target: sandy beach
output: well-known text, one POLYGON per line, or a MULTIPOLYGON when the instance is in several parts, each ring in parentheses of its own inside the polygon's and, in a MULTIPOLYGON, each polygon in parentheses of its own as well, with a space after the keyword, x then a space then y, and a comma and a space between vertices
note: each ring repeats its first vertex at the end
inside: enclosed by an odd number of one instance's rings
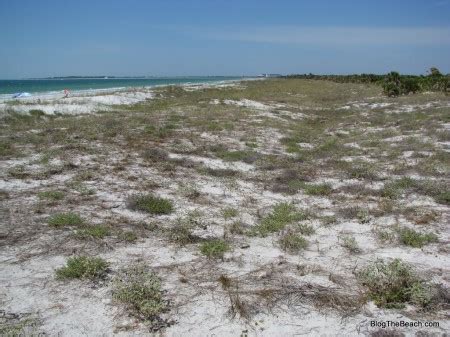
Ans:
POLYGON ((1 101, 0 224, 0 322, 29 335, 41 333, 51 336, 299 336, 440 336, 449 331, 450 232, 449 179, 449 128, 450 98, 443 93, 420 93, 397 98, 385 97, 377 85, 290 79, 264 80, 74 93, 66 99, 59 94, 1 101), (152 304, 134 304, 119 292, 125 289, 130 266, 141 266, 158 279, 152 304), (99 257, 106 263, 101 272, 78 278, 65 277, 61 271, 71 257, 99 257), (381 277, 407 277, 408 290, 398 303, 375 292, 386 285, 381 277), (421 322, 422 326, 384 326, 388 322, 421 322))

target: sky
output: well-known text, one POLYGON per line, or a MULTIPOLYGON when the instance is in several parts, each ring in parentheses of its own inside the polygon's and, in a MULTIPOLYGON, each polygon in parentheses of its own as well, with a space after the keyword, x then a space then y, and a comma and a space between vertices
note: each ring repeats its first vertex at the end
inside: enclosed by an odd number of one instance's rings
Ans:
POLYGON ((77 75, 160 76, 216 75, 256 75, 262 73, 312 73, 319 74, 384 73, 394 70, 404 73, 423 74, 432 66, 438 67, 443 73, 450 73, 450 0, 272 0, 110 0, 106 1, 94 0, 39 0, 0 0, 0 79, 77 75))

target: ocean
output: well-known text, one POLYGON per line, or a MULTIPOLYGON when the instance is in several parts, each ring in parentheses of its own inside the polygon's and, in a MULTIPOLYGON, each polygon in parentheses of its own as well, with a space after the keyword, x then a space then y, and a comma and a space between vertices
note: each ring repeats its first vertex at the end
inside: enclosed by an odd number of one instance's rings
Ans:
POLYGON ((144 87, 148 87, 160 85, 207 83, 241 79, 243 77, 210 76, 205 77, 194 76, 192 77, 163 77, 141 78, 65 78, 43 79, 7 80, 0 80, 0 95, 4 97, 21 92, 27 92, 31 94, 51 92, 61 92, 65 89, 72 91, 76 91, 121 88, 144 87))

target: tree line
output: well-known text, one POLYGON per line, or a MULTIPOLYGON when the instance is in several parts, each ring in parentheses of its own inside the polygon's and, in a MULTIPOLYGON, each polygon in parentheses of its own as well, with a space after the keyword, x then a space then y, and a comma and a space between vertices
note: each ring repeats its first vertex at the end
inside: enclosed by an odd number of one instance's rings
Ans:
POLYGON ((340 75, 316 75, 311 73, 309 74, 294 74, 285 76, 285 78, 296 78, 318 80, 327 80, 340 83, 374 83, 382 86, 384 94, 388 96, 396 96, 425 91, 439 91, 447 93, 450 92, 450 74, 444 75, 436 67, 432 67, 426 75, 403 75, 397 72, 393 71, 387 74, 382 75, 376 74, 362 74, 340 75))

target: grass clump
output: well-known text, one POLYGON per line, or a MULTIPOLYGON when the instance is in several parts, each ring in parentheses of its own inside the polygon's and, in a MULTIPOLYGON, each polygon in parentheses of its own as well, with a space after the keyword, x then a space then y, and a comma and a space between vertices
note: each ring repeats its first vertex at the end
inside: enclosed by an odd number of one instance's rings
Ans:
POLYGON ((360 208, 357 213, 357 219, 358 219, 360 223, 366 223, 370 222, 370 215, 368 210, 366 209, 360 208))
POLYGON ((305 193, 309 195, 316 195, 314 196, 321 195, 329 195, 332 191, 332 187, 328 184, 305 184, 303 188, 304 188, 305 193))
POLYGON ((375 230, 375 233, 378 240, 382 243, 391 243, 395 241, 396 241, 396 237, 395 232, 387 230, 377 229, 379 230, 375 230))
POLYGON ((131 196, 128 200, 128 207, 133 210, 136 210, 146 212, 157 215, 168 214, 172 213, 174 208, 172 201, 162 198, 156 197, 151 194, 147 194, 143 195, 135 195, 131 196))
POLYGON ((55 201, 62 200, 64 197, 64 193, 60 191, 44 191, 38 193, 38 197, 41 199, 45 199, 55 201))
POLYGON ((344 236, 342 239, 342 244, 341 242, 342 247, 346 248, 349 252, 354 253, 360 253, 361 251, 361 249, 359 247, 355 238, 351 236, 344 236))
POLYGON ((391 199, 395 199, 401 196, 405 191, 423 194, 434 198, 436 202, 443 204, 450 204, 450 193, 448 190, 448 184, 442 181, 443 182, 424 180, 416 180, 409 177, 404 177, 386 184, 382 191, 382 196, 391 199))
POLYGON ((153 162, 167 161, 169 158, 168 152, 162 149, 158 148, 153 148, 149 149, 146 149, 143 153, 142 155, 144 159, 155 161, 153 162))
POLYGON ((402 244, 417 248, 419 248, 429 243, 437 242, 438 240, 437 236, 433 233, 425 233, 427 234, 420 233, 412 229, 406 228, 402 228, 400 229, 399 230, 399 235, 400 241, 402 244))
POLYGON ((200 172, 201 173, 213 176, 214 177, 221 177, 226 178, 235 177, 239 175, 239 171, 234 170, 230 169, 221 169, 205 168, 207 169, 203 169, 199 170, 200 172))
POLYGON ((228 219, 236 217, 239 214, 237 209, 229 207, 222 210, 222 214, 224 218, 224 219, 228 219))
POLYGON ((39 330, 41 323, 38 317, 34 317, 34 315, 28 314, 21 314, 9 313, 2 310, 2 315, 0 318, 0 336, 10 337, 31 336, 35 336, 44 335, 39 330))
POLYGON ((98 239, 102 239, 107 236, 110 235, 110 230, 107 226, 101 225, 92 225, 94 226, 89 226, 79 230, 75 233, 76 237, 81 239, 92 238, 98 239))
POLYGON ((24 165, 18 165, 13 167, 8 170, 8 174, 12 177, 18 179, 25 179, 30 177, 31 175, 32 174, 28 171, 27 170, 24 165))
POLYGON ((379 260, 368 266, 357 274, 360 281, 368 290, 369 296, 375 303, 378 307, 395 308, 403 308, 405 303, 415 304, 424 307, 431 303, 433 297, 431 289, 425 282, 416 276, 411 266, 398 259, 396 259, 389 263, 379 260))
POLYGON ((296 253, 307 248, 308 244, 308 241, 300 235, 294 232, 290 231, 288 231, 281 236, 278 241, 280 245, 283 250, 292 253, 296 253))
POLYGON ((131 231, 123 231, 119 233, 119 239, 123 241, 130 242, 135 242, 138 238, 137 234, 131 231))
POLYGON ((168 304, 163 298, 160 279, 143 264, 135 264, 125 269, 121 270, 113 281, 113 299, 125 305, 129 312, 140 319, 151 322, 154 321, 160 322, 158 315, 166 311, 168 304))
POLYGON ((0 141, 0 157, 5 157, 10 156, 16 154, 16 150, 14 146, 11 142, 5 141, 0 141))
POLYGON ((382 196, 387 198, 394 199, 398 198, 404 190, 418 186, 417 185, 417 181, 409 177, 403 177, 399 179, 391 182, 385 185, 382 191, 382 196))
POLYGON ((30 116, 39 118, 43 116, 45 116, 45 112, 43 110, 37 109, 33 109, 29 110, 29 112, 30 116))
POLYGON ((231 249, 230 248, 229 244, 225 241, 220 239, 213 239, 215 240, 210 240, 206 241, 201 245, 200 249, 201 253, 209 258, 223 258, 224 253, 231 249))
POLYGON ((84 222, 82 218, 77 214, 75 213, 69 212, 67 213, 59 213, 55 214, 48 219, 48 224, 53 227, 58 228, 60 228, 66 226, 78 226, 83 224, 84 222))
POLYGON ((189 216, 185 218, 178 218, 174 226, 170 228, 168 234, 169 240, 173 242, 182 246, 189 244, 194 243, 198 241, 198 237, 192 233, 197 225, 197 220, 193 217, 189 216))
POLYGON ((322 216, 321 219, 324 226, 327 227, 332 225, 338 222, 335 216, 331 215, 332 216, 322 216))
POLYGON ((255 229, 258 234, 262 236, 266 236, 271 233, 277 232, 283 229, 287 225, 292 222, 297 221, 305 220, 309 217, 304 213, 298 212, 293 204, 284 202, 276 205, 271 213, 262 219, 261 223, 257 225, 255 229))
POLYGON ((56 275, 58 279, 96 279, 104 277, 106 275, 108 264, 105 260, 96 257, 78 256, 76 257, 72 257, 67 260, 66 266, 56 270, 56 275))
POLYGON ((445 191, 436 195, 435 199, 438 203, 445 204, 450 204, 450 191, 445 191))
POLYGON ((158 126, 151 125, 147 125, 143 128, 145 133, 153 138, 159 139, 163 139, 168 137, 172 135, 174 127, 170 124, 166 125, 158 126))
POLYGON ((313 226, 312 225, 304 224, 299 224, 298 227, 298 231, 303 235, 308 235, 306 236, 313 235, 315 232, 315 230, 313 226))
POLYGON ((256 152, 250 151, 234 151, 220 150, 216 152, 217 156, 225 161, 232 161, 230 162, 238 161, 242 161, 250 164, 256 161, 259 157, 259 156, 256 152))
POLYGON ((228 229, 231 234, 243 235, 245 232, 245 225, 240 221, 235 221, 230 226, 229 224, 228 229))
POLYGON ((363 162, 360 162, 355 164, 349 168, 348 173, 350 178, 357 179, 377 180, 378 176, 376 170, 376 168, 371 164, 363 162))

